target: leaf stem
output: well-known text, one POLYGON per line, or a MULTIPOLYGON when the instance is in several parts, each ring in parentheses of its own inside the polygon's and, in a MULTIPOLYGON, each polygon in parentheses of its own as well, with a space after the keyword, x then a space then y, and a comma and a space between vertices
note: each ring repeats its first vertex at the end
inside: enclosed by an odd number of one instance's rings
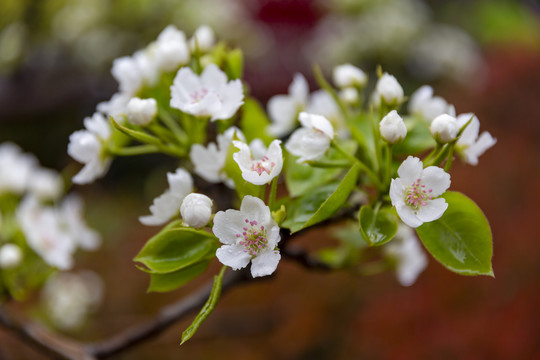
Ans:
POLYGON ((382 185, 377 175, 362 162, 359 159, 352 155, 347 152, 343 149, 333 140, 332 140, 331 144, 335 149, 346 157, 354 164, 358 164, 360 170, 364 171, 372 181, 377 187, 377 188, 382 189, 382 185))

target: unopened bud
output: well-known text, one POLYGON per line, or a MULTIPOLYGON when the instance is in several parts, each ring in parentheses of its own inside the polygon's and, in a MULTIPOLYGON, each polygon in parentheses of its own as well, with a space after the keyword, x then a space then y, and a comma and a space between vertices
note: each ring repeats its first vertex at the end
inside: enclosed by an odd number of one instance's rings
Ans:
POLYGON ((21 261, 23 256, 22 251, 18 245, 12 244, 5 244, 0 249, 0 268, 6 269, 15 267, 19 265, 21 261))
POLYGON ((397 112, 396 110, 393 110, 385 116, 381 121, 379 125, 381 135, 388 143, 393 144, 400 142, 404 139, 407 133, 407 129, 403 120, 397 112))
POLYGON ((442 114, 437 117, 432 121, 430 129, 432 135, 438 143, 447 143, 454 140, 456 137, 459 129, 457 119, 447 114, 442 114))
POLYGON ((401 86, 398 82, 394 76, 387 73, 384 73, 379 79, 376 86, 376 92, 386 104, 394 106, 403 102, 404 100, 404 92, 401 86))
POLYGON ((205 195, 196 193, 191 193, 185 197, 181 205, 180 210, 182 218, 186 224, 190 226, 195 228, 199 228, 205 226, 209 221, 212 214, 212 200, 205 195))
POLYGON ((189 42, 190 47, 191 51, 195 51, 197 49, 202 52, 207 52, 211 50, 214 45, 215 41, 215 37, 214 32, 211 27, 205 25, 201 25, 203 26, 198 27, 189 42))
POLYGON ((357 86, 362 87, 366 85, 367 81, 367 75, 360 69, 350 64, 343 64, 345 65, 336 66, 333 71, 333 80, 336 86, 340 88, 352 87, 357 86))
POLYGON ((127 112, 128 120, 131 124, 141 126, 145 126, 152 122, 155 117, 157 113, 157 104, 156 100, 152 98, 146 99, 142 99, 135 97, 128 102, 127 107, 127 112))

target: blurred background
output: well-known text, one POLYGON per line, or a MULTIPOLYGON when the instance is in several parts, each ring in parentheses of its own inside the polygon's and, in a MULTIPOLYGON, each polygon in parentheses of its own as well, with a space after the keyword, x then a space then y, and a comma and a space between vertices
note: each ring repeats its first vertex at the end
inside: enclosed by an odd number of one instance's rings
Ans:
MULTIPOLYGON (((109 99, 118 87, 110 73, 113 58, 130 54, 149 43, 170 22, 190 35, 201 23, 213 26, 218 37, 242 48, 245 55, 245 77, 253 95, 264 104, 271 95, 285 93, 295 71, 303 73, 315 91, 311 67, 319 63, 328 74, 334 65, 349 62, 369 72, 373 81, 377 64, 396 76, 409 96, 421 84, 430 84, 460 113, 475 112, 482 124, 499 142, 481 158, 477 167, 456 163, 452 173, 452 189, 466 193, 483 209, 492 226, 494 241, 493 264, 496 278, 457 276, 433 260, 412 287, 400 287, 392 273, 360 278, 346 272, 327 273, 310 271, 284 259, 272 279, 240 286, 225 294, 214 312, 191 341, 178 348, 181 332, 190 324, 192 316, 168 329, 163 335, 116 357, 120 359, 398 359, 540 359, 540 262, 538 217, 540 164, 540 7, 539 1, 481 0, 474 1, 416 0, 256 0, 0 0, 0 142, 11 141, 36 155, 44 166, 75 173, 78 168, 65 153, 70 133, 81 128, 84 117, 92 114, 98 102, 109 99)), ((158 229, 142 226, 136 219, 147 212, 153 197, 161 192, 162 174, 175 168, 175 161, 158 155, 115 160, 107 177, 91 185, 74 189, 85 197, 88 223, 102 234, 104 242, 99 252, 80 254, 76 268, 93 270, 104 280, 104 302, 95 314, 80 328, 65 333, 83 341, 99 340, 151 317, 161 307, 189 293, 216 272, 217 263, 208 270, 204 279, 169 294, 146 294, 149 276, 136 269, 131 259, 158 229)), ((0 359, 41 359, 41 355, 10 334, 0 329, 0 359)), ((332 229, 307 234, 297 242, 313 250, 332 243, 332 229)), ((32 315, 39 295, 19 306, 21 311, 32 315)))

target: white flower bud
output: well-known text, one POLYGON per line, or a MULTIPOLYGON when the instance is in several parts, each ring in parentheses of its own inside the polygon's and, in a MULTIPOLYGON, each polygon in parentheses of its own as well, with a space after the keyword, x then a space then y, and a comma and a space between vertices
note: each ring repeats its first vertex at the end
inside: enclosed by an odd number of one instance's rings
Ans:
POLYGON ((23 256, 22 251, 18 245, 12 244, 6 244, 0 248, 0 268, 6 269, 15 267, 19 265, 21 261, 23 256))
POLYGON ((405 137, 407 133, 407 129, 403 120, 397 112, 396 110, 392 110, 382 119, 379 125, 381 136, 389 143, 394 144, 402 141, 405 137))
POLYGON ((333 81, 337 87, 342 88, 357 86, 362 87, 366 85, 367 81, 367 75, 360 69, 350 64, 343 64, 345 65, 336 66, 333 71, 333 81))
POLYGON ((205 195, 196 193, 191 193, 185 197, 181 205, 180 210, 182 218, 188 225, 195 228, 199 228, 205 226, 209 221, 212 214, 212 200, 205 195))
POLYGON ((459 129, 457 119, 447 114, 442 114, 437 117, 432 121, 430 129, 431 133, 435 140, 441 143, 447 143, 455 139, 457 135, 459 129))
POLYGON ((128 102, 127 107, 127 114, 128 120, 131 124, 141 126, 145 126, 152 122, 155 117, 157 113, 157 104, 156 100, 152 98, 146 99, 142 99, 135 97, 128 102))
POLYGON ((359 98, 359 94, 357 89, 353 87, 346 87, 339 92, 339 96, 342 101, 348 104, 354 104, 358 102, 359 98))
POLYGON ((196 47, 200 52, 207 52, 211 50, 214 45, 215 41, 215 37, 214 32, 212 28, 206 25, 201 25, 203 26, 198 27, 194 33, 192 38, 190 40, 189 45, 191 51, 195 51, 196 47))
POLYGON ((395 105, 403 102, 404 98, 404 92, 401 86, 398 82, 394 76, 387 73, 384 73, 379 79, 376 85, 376 92, 382 99, 386 104, 391 105, 395 105))

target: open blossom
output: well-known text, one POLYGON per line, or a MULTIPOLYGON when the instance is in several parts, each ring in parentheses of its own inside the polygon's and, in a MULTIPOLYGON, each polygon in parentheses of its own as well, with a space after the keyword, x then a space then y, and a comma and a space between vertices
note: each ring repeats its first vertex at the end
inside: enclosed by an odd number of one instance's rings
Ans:
POLYGON ((419 116, 429 121, 431 121, 438 116, 442 114, 448 114, 455 117, 455 110, 453 106, 449 104, 441 97, 437 96, 433 96, 433 88, 428 85, 424 85, 415 91, 412 95, 408 105, 409 113, 419 116))
POLYGON ((9 192, 20 194, 24 193, 27 189, 28 184, 32 174, 37 164, 37 160, 33 155, 23 153, 21 149, 16 145, 12 143, 4 143, 0 145, 0 193, 9 192))
POLYGON ((243 103, 244 94, 241 81, 238 79, 227 82, 227 77, 225 73, 212 63, 205 68, 200 76, 197 75, 188 67, 181 68, 178 72, 171 87, 171 98, 170 105, 186 113, 201 117, 210 117, 212 121, 220 119, 227 119, 233 116, 243 103))
POLYGON ((151 215, 138 217, 140 222, 145 225, 161 225, 167 222, 178 213, 183 200, 188 194, 192 192, 193 184, 193 180, 190 174, 184 169, 180 168, 174 173, 168 173, 167 176, 169 187, 162 195, 154 199, 153 203, 150 207, 151 215))
POLYGON ((466 114, 462 114, 457 117, 457 123, 459 128, 463 127, 470 119, 471 121, 462 133, 456 144, 456 150, 463 160, 469 164, 474 165, 478 165, 478 157, 495 144, 497 140, 493 138, 489 132, 483 132, 479 137, 480 120, 470 112, 466 114))
POLYGON ((378 79, 374 95, 376 97, 375 102, 383 100, 387 104, 393 106, 402 103, 404 99, 404 93, 403 89, 399 83, 394 76, 387 73, 385 73, 378 79))
POLYGON ((111 160, 106 154, 104 150, 105 143, 110 139, 112 132, 109 124, 102 114, 96 112, 92 117, 84 119, 85 130, 79 130, 70 135, 68 147, 68 154, 77 161, 85 164, 81 171, 73 177, 73 182, 79 184, 84 184, 89 183, 104 175, 108 169, 111 160))
POLYGON ((35 167, 33 170, 28 180, 28 191, 33 195, 42 200, 53 200, 59 198, 63 191, 63 181, 60 175, 56 171, 44 168, 35 167))
POLYGON ((381 135, 388 143, 393 144, 397 143, 403 140, 407 133, 407 129, 403 120, 399 115, 396 110, 392 110, 383 118, 379 124, 380 131, 381 135))
POLYGON ((275 95, 268 101, 267 108, 269 116, 272 121, 268 129, 269 133, 277 137, 282 137, 290 133, 296 127, 296 119, 299 112, 304 110, 308 103, 309 91, 308 83, 302 74, 296 73, 292 82, 289 86, 287 95, 275 95))
POLYGON ((83 203, 81 198, 75 195, 71 194, 63 198, 59 211, 59 215, 63 224, 64 230, 71 234, 74 242, 81 248, 85 250, 97 250, 101 244, 101 237, 96 231, 88 227, 83 217, 83 203))
POLYGON ((195 228, 200 228, 208 224, 212 214, 212 200, 208 196, 201 194, 195 193, 191 193, 184 198, 181 205, 180 210, 183 221, 188 225, 195 228))
POLYGON ((239 211, 231 209, 225 211, 219 211, 214 218, 213 232, 224 245, 216 251, 216 255, 220 262, 234 270, 244 268, 251 262, 251 273, 254 278, 273 274, 281 258, 277 245, 280 240, 280 228, 272 218, 269 208, 261 199, 247 195, 243 199, 239 211))
POLYGON ((150 52, 156 67, 160 70, 166 71, 168 72, 177 70, 182 65, 186 64, 190 58, 190 54, 186 37, 183 31, 179 30, 173 25, 169 25, 159 34, 157 40, 149 45, 148 50, 150 52))
POLYGON ((415 283, 418 276, 426 267, 428 262, 427 257, 415 235, 414 231, 409 227, 403 224, 399 224, 397 233, 394 239, 383 247, 384 254, 394 260, 396 267, 396 275, 400 284, 404 286, 409 286, 415 283))
POLYGON ((459 127, 455 117, 451 116, 447 114, 443 114, 436 117, 432 122, 430 128, 431 133, 437 142, 443 143, 447 143, 455 139, 459 130, 459 127))
POLYGON ((302 128, 296 130, 290 137, 285 146, 290 153, 299 157, 298 162, 303 162, 311 160, 318 160, 326 153, 334 136, 333 128, 330 122, 323 116, 303 112, 299 114, 299 119, 302 125, 302 128))
POLYGON ((393 205, 396 209, 398 214, 403 222, 411 227, 416 228, 424 223, 439 219, 447 209, 448 205, 443 198, 436 198, 445 192, 450 187, 450 175, 440 168, 434 166, 430 166, 424 169, 422 163, 419 158, 409 156, 400 166, 398 170, 399 177, 392 180, 389 193, 393 205))
POLYGON ((280 174, 283 164, 283 158, 280 140, 274 140, 270 145, 267 152, 261 157, 254 157, 248 145, 240 141, 233 141, 234 146, 241 150, 234 154, 233 158, 239 166, 242 172, 243 179, 255 185, 263 185, 269 183, 274 178, 280 174))
POLYGON ((151 53, 145 50, 139 50, 131 56, 125 56, 115 59, 111 71, 112 75, 118 82, 120 91, 125 94, 132 96, 136 95, 140 91, 144 85, 152 85, 157 82, 159 73, 151 53))
POLYGON ((345 64, 337 66, 333 69, 333 80, 335 85, 340 88, 344 88, 356 86, 362 87, 366 85, 368 79, 366 74, 359 68, 350 64, 345 64))

